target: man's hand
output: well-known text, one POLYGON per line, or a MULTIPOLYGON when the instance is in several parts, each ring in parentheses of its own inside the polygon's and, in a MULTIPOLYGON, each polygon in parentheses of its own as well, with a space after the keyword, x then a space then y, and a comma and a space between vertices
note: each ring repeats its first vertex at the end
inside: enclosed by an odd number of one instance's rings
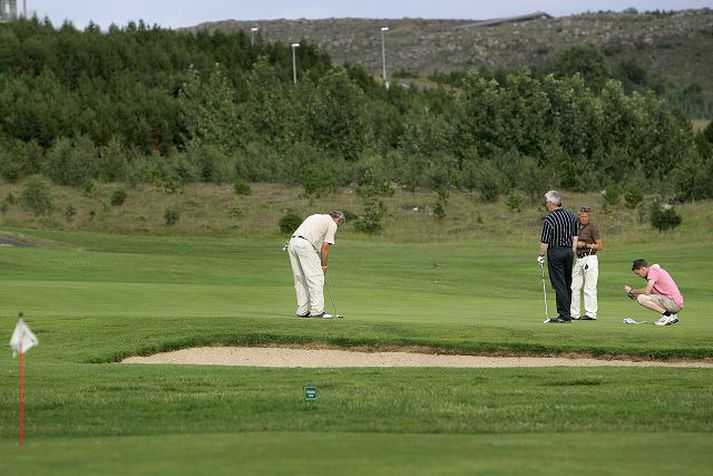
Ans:
POLYGON ((541 266, 543 266, 545 262, 545 257, 542 255, 538 255, 537 259, 537 263, 541 266))
POLYGON ((624 288, 625 292, 630 299, 636 299, 636 295, 633 292, 631 287, 627 285, 625 285, 624 288))

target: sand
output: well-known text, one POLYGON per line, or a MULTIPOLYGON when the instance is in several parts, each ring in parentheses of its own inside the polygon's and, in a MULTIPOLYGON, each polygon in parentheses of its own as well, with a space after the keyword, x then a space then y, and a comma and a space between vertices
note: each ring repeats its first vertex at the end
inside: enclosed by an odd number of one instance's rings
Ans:
POLYGON ((345 350, 322 348, 246 347, 198 347, 146 356, 133 356, 121 361, 127 364, 173 364, 292 368, 338 368, 361 367, 423 367, 478 368, 538 367, 555 367, 559 366, 574 367, 610 366, 617 367, 686 367, 713 368, 713 361, 678 361, 672 362, 614 359, 598 359, 583 357, 509 357, 454 355, 447 355, 421 352, 345 350))

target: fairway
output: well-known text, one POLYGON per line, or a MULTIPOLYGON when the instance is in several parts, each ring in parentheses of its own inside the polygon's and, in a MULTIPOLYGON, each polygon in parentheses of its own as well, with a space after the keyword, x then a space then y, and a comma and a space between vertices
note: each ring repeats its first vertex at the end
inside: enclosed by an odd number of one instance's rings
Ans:
POLYGON ((26 448, 17 451, 17 362, 6 351, 0 359, 0 469, 11 474, 137 473, 298 474, 391 474, 556 473, 639 474, 662 472, 705 474, 712 463, 713 373, 708 369, 646 368, 456 369, 279 369, 154 365, 126 366, 113 363, 128 356, 205 345, 321 344, 338 347, 422 346, 439 353, 550 356, 572 354, 666 360, 713 359, 713 322, 710 318, 712 262, 708 244, 699 241, 632 244, 612 240, 601 260, 599 320, 563 326, 543 326, 542 288, 533 243, 521 241, 468 241, 406 244, 344 237, 333 250, 328 281, 343 320, 302 320, 294 318, 294 297, 288 260, 280 237, 253 239, 136 236, 36 230, 27 233, 42 246, 0 249, 0 322, 8 338, 20 309, 41 343, 27 354, 26 448), (679 281, 687 302, 678 325, 664 328, 622 325, 623 317, 652 321, 650 315, 623 297, 622 284, 635 283, 630 260, 644 255, 661 262, 679 281), (303 384, 317 384, 320 393, 317 403, 304 403, 303 384), (551 445, 564 445, 562 456, 541 450, 551 445))

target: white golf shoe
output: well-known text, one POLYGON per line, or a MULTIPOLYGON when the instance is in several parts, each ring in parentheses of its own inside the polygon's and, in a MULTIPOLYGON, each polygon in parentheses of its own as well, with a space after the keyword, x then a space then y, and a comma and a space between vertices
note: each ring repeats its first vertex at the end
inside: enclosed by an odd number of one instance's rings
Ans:
POLYGON ((662 314, 660 318, 656 321, 654 323, 655 325, 660 326, 665 326, 672 325, 678 322, 678 319, 676 314, 672 314, 668 316, 662 314))
POLYGON ((310 314, 309 317, 312 318, 332 319, 334 317, 333 315, 328 313, 322 312, 323 313, 315 314, 310 314))

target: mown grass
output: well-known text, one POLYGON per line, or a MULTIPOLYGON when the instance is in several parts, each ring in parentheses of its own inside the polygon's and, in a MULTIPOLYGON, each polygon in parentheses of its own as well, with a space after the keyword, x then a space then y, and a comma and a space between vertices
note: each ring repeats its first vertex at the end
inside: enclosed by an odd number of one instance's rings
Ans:
POLYGON ((82 230, 10 228, 13 233, 39 244, 31 248, 0 248, 0 327, 8 337, 21 308, 41 343, 27 355, 27 448, 17 451, 17 360, 0 353, 0 472, 11 474, 152 474, 239 473, 248 474, 387 474, 560 473, 649 474, 662 471, 704 475, 713 461, 710 455, 713 372, 707 369, 653 368, 439 369, 264 369, 188 366, 129 366, 112 363, 128 355, 200 345, 225 344, 323 343, 339 347, 416 345, 440 352, 549 355, 572 353, 652 359, 713 358, 713 323, 709 318, 713 274, 706 230, 711 220, 704 203, 683 207, 685 228, 670 234, 648 233, 637 238, 623 208, 608 217, 620 216, 601 256, 600 320, 558 327, 544 325, 540 273, 534 261, 538 209, 513 215, 498 203, 483 219, 499 223, 481 236, 471 230, 435 233, 413 223, 407 213, 392 218, 392 237, 367 238, 342 229, 330 263, 329 284, 344 321, 296 320, 291 277, 280 234, 257 226, 254 237, 229 233, 214 238, 194 229, 186 236, 154 230, 135 236, 82 230), (650 319, 654 317, 624 298, 621 286, 638 280, 630 271, 630 260, 641 256, 659 262, 675 276, 687 300, 679 325, 665 328, 622 325, 622 318, 650 319), (311 406, 303 401, 302 387, 309 382, 319 385, 319 401, 311 406), (521 230, 497 240, 498 228, 522 224, 521 230), (552 444, 564 457, 553 459, 552 444), (499 215, 516 217, 500 224, 499 215))

